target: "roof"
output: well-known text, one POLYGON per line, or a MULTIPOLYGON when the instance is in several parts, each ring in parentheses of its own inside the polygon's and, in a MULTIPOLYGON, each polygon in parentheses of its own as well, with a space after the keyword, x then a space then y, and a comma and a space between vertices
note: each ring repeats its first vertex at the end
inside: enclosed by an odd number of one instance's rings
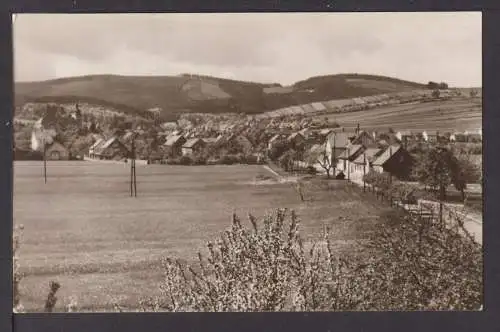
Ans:
POLYGON ((393 155, 401 149, 401 145, 391 145, 383 151, 373 163, 373 165, 381 166, 385 164, 393 155))
POLYGON ((130 131, 126 133, 122 136, 123 141, 124 140, 126 140, 131 139, 134 134, 132 131, 130 131))
POLYGON ((213 138, 203 138, 202 140, 206 143, 213 144, 211 143, 216 143, 219 139, 220 138, 215 138, 211 137, 213 138))
POLYGON ((94 143, 89 149, 93 149, 97 148, 97 147, 105 142, 106 141, 102 138, 98 138, 100 139, 97 139, 94 143))
POLYGON ((343 151, 341 155, 340 154, 339 159, 350 159, 354 155, 360 150, 363 148, 363 145, 357 144, 356 145, 352 145, 348 146, 347 150, 343 151))
POLYGON ((350 142, 349 138, 350 136, 349 134, 344 132, 336 133, 335 132, 328 135, 327 139, 330 143, 331 147, 341 148, 345 148, 350 142))
POLYGON ((312 153, 319 153, 323 151, 325 151, 325 144, 314 144, 310 149, 309 151, 312 153))
POLYGON ((333 130, 334 129, 328 128, 324 128, 326 129, 321 129, 319 132, 320 135, 326 135, 330 134, 333 130))
POLYGON ((293 134, 289 135, 287 139, 290 140, 291 140, 297 137, 301 136, 303 137, 301 133, 299 132, 294 132, 296 133, 291 133, 293 134))
POLYGON ((281 134, 277 134, 273 136, 269 141, 269 143, 271 143, 275 141, 277 141, 277 140, 282 138, 282 135, 281 134))
POLYGON ((65 150, 67 150, 67 148, 61 143, 56 140, 53 140, 51 143, 47 144, 47 149, 52 148, 57 148, 57 147, 61 148, 65 150))
POLYGON ((437 136, 439 133, 439 131, 431 130, 429 131, 425 131, 428 137, 429 136, 437 136))
POLYGON ((164 144, 166 146, 172 146, 176 144, 183 136, 181 135, 171 135, 173 136, 169 136, 164 144))
POLYGON ((365 162, 365 158, 370 162, 371 162, 380 155, 380 153, 384 150, 382 150, 378 148, 367 148, 364 152, 364 153, 357 157, 353 162, 357 164, 364 164, 365 162))
POLYGON ((204 141, 198 138, 193 138, 188 140, 187 140, 185 144, 181 147, 186 148, 191 148, 193 147, 200 142, 204 143, 204 141))
POLYGON ((100 149, 104 150, 105 149, 107 148, 117 140, 117 138, 116 137, 112 137, 110 138, 101 145, 100 144, 100 149))

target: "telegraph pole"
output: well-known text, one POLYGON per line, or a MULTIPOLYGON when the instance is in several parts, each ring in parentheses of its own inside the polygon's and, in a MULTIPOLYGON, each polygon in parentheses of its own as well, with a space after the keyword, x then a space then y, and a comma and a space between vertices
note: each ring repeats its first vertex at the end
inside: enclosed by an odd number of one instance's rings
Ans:
POLYGON ((366 184, 365 180, 366 172, 366 152, 363 152, 364 161, 363 168, 363 192, 367 191, 366 190, 366 184))
POLYGON ((131 150, 131 163, 130 184, 130 196, 137 197, 137 193, 136 174, 136 165, 135 161, 136 157, 135 148, 135 141, 136 135, 135 132, 132 139, 131 150))
POLYGON ((46 156, 47 144, 46 146, 45 136, 42 140, 43 146, 43 155, 44 173, 44 182, 46 185, 47 181, 47 169, 46 156))

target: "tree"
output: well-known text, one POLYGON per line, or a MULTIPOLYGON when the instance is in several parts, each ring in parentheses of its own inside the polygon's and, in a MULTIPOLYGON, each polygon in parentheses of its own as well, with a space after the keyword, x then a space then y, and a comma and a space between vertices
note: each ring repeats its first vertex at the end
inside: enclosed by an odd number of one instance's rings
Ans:
POLYGON ((452 150, 445 147, 435 147, 426 151, 417 165, 415 171, 416 176, 419 181, 427 186, 434 191, 438 191, 440 200, 446 200, 446 189, 451 183, 462 193, 462 197, 465 198, 465 191, 467 182, 477 182, 479 178, 479 170, 470 160, 467 156, 463 155, 455 156, 452 150))
POLYGON ((439 82, 438 89, 440 89, 444 90, 448 89, 448 84, 444 82, 441 82, 440 84, 439 82))
POLYGON ((318 163, 325 171, 328 179, 330 176, 330 172, 333 168, 333 174, 335 174, 335 166, 338 162, 336 157, 332 156, 331 159, 327 152, 325 148, 316 150, 312 150, 307 153, 307 160, 309 164, 314 164, 318 163))
POLYGON ((466 154, 461 154, 457 156, 452 175, 452 181, 456 189, 460 192, 462 197, 462 201, 465 201, 465 189, 467 189, 467 183, 476 183, 481 181, 482 174, 480 169, 470 160, 470 156, 466 154))
POLYGON ((280 156, 278 160, 280 167, 282 167, 285 171, 289 171, 293 170, 293 166, 295 162, 297 159, 297 152, 294 150, 289 150, 284 153, 284 154, 280 156))
POLYGON ((443 201, 446 197, 446 188, 451 184, 453 171, 455 169, 455 165, 454 157, 451 151, 443 147, 435 147, 426 151, 417 165, 415 170, 417 178, 422 184, 424 184, 434 191, 439 191, 439 198, 443 201))
POLYGON ((439 89, 434 89, 432 92, 432 97, 434 98, 438 98, 440 97, 440 93, 439 89))

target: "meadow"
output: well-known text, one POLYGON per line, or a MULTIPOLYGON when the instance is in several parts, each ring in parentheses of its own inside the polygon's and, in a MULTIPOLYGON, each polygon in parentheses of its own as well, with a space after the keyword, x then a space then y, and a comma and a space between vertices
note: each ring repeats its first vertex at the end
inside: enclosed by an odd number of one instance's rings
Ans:
POLYGON ((134 308, 140 299, 155 294, 163 277, 159 269, 161 257, 173 257, 188 261, 195 258, 198 251, 203 250, 207 240, 212 240, 229 226, 233 211, 243 218, 250 212, 259 218, 279 207, 294 208, 302 221, 302 233, 310 240, 319 238, 325 224, 332 226, 334 242, 339 250, 353 250, 376 226, 381 211, 387 208, 340 181, 331 181, 327 184, 310 184, 305 187, 306 201, 302 202, 291 183, 256 182, 257 176, 273 176, 263 166, 169 166, 159 165, 137 166, 138 198, 129 196, 129 167, 125 164, 100 164, 89 162, 48 162, 48 183, 43 182, 41 162, 22 161, 14 164, 14 223, 25 225, 20 252, 20 264, 25 276, 21 283, 21 300, 27 310, 41 310, 51 280, 59 281, 62 286, 58 294, 59 301, 56 307, 60 310, 74 298, 80 310, 98 311, 111 309, 114 302, 126 308, 134 308))

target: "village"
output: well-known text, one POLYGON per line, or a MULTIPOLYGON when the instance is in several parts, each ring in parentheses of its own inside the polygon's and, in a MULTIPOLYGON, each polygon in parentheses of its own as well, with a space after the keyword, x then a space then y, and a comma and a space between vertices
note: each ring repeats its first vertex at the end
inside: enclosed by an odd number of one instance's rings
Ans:
POLYGON ((116 15, 37 15, 37 20, 26 16, 16 22, 16 71, 12 126, 12 206, 13 312, 226 312, 474 311, 483 310, 483 184, 483 94, 481 70, 481 16, 396 13, 332 15, 314 13, 229 15, 214 13, 210 15, 116 15), (80 40, 97 40, 90 49, 80 40))
MULTIPOLYGON (((378 167, 383 159, 385 164, 391 164, 415 144, 453 144, 482 143, 482 132, 480 128, 475 131, 404 130, 404 128, 377 128, 373 130, 357 127, 349 128, 325 118, 310 116, 339 112, 355 112, 361 109, 373 108, 392 103, 405 104, 417 102, 425 102, 434 95, 434 99, 465 98, 458 90, 437 90, 358 98, 337 102, 336 107, 329 102, 298 106, 287 109, 274 111, 255 116, 235 114, 214 115, 208 114, 188 114, 181 116, 177 122, 160 122, 160 109, 148 110, 149 119, 137 117, 129 121, 112 110, 102 110, 103 117, 88 121, 95 115, 95 110, 83 116, 78 104, 58 106, 60 111, 49 110, 50 106, 36 105, 48 110, 32 125, 33 131, 31 141, 36 140, 37 127, 52 132, 45 156, 52 160, 82 159, 89 160, 125 160, 132 157, 132 141, 136 142, 134 149, 136 159, 141 159, 146 163, 177 163, 190 164, 210 164, 234 162, 262 163, 270 159, 276 160, 288 149, 300 150, 301 155, 296 164, 304 167, 312 166, 321 171, 326 171, 321 165, 326 155, 331 166, 337 173, 342 172, 348 178, 357 177, 367 170, 357 165, 364 162, 360 159, 366 149, 367 161, 378 167), (59 122, 65 122, 79 132, 63 138, 62 131, 69 131, 59 122), (71 152, 69 145, 75 146, 74 141, 78 141, 78 147, 71 152), (319 162, 315 162, 311 157, 318 154, 319 162), (108 128, 99 129, 108 122, 108 128), (334 164, 332 157, 332 150, 336 160, 334 164), (86 134, 83 143, 81 134, 86 134)), ((22 119, 16 122, 23 126, 22 119)), ((470 98, 476 97, 472 91, 470 98)), ((384 168, 371 168, 380 170, 384 168)))
MULTIPOLYGON (((44 106, 47 112, 32 125, 31 140, 31 149, 42 153, 46 160, 80 160, 88 162, 138 163, 142 165, 155 164, 197 166, 205 165, 258 164, 264 165, 275 174, 303 174, 324 176, 328 179, 346 180, 363 187, 372 187, 377 178, 390 177, 390 182, 395 181, 412 185, 412 199, 408 198, 408 189, 397 202, 416 204, 421 209, 420 201, 415 194, 419 180, 416 170, 424 158, 426 151, 440 147, 448 148, 459 159, 466 174, 461 176, 463 184, 454 186, 462 194, 462 202, 466 199, 467 182, 474 184, 481 181, 482 153, 482 129, 475 131, 401 130, 397 128, 377 129, 362 128, 359 124, 355 127, 344 127, 325 116, 314 117, 303 114, 283 114, 284 110, 270 112, 263 116, 252 116, 241 114, 185 114, 176 122, 161 122, 159 108, 148 110, 146 119, 138 117, 128 119, 113 110, 100 109, 98 121, 94 118, 95 114, 88 111, 88 105, 49 105, 44 106), (64 142, 64 133, 68 131, 73 134, 64 142), (68 148, 67 142, 71 142, 72 147, 68 148)), ((465 96, 457 90, 432 90, 425 92, 393 94, 389 102, 403 104, 441 100, 476 98, 475 91, 465 96)), ((331 108, 329 112, 358 112, 352 106, 364 103, 364 109, 381 107, 380 98, 363 97, 353 99, 343 105, 348 110, 331 108)), ((480 217, 475 217, 475 223, 479 222, 480 217)))

